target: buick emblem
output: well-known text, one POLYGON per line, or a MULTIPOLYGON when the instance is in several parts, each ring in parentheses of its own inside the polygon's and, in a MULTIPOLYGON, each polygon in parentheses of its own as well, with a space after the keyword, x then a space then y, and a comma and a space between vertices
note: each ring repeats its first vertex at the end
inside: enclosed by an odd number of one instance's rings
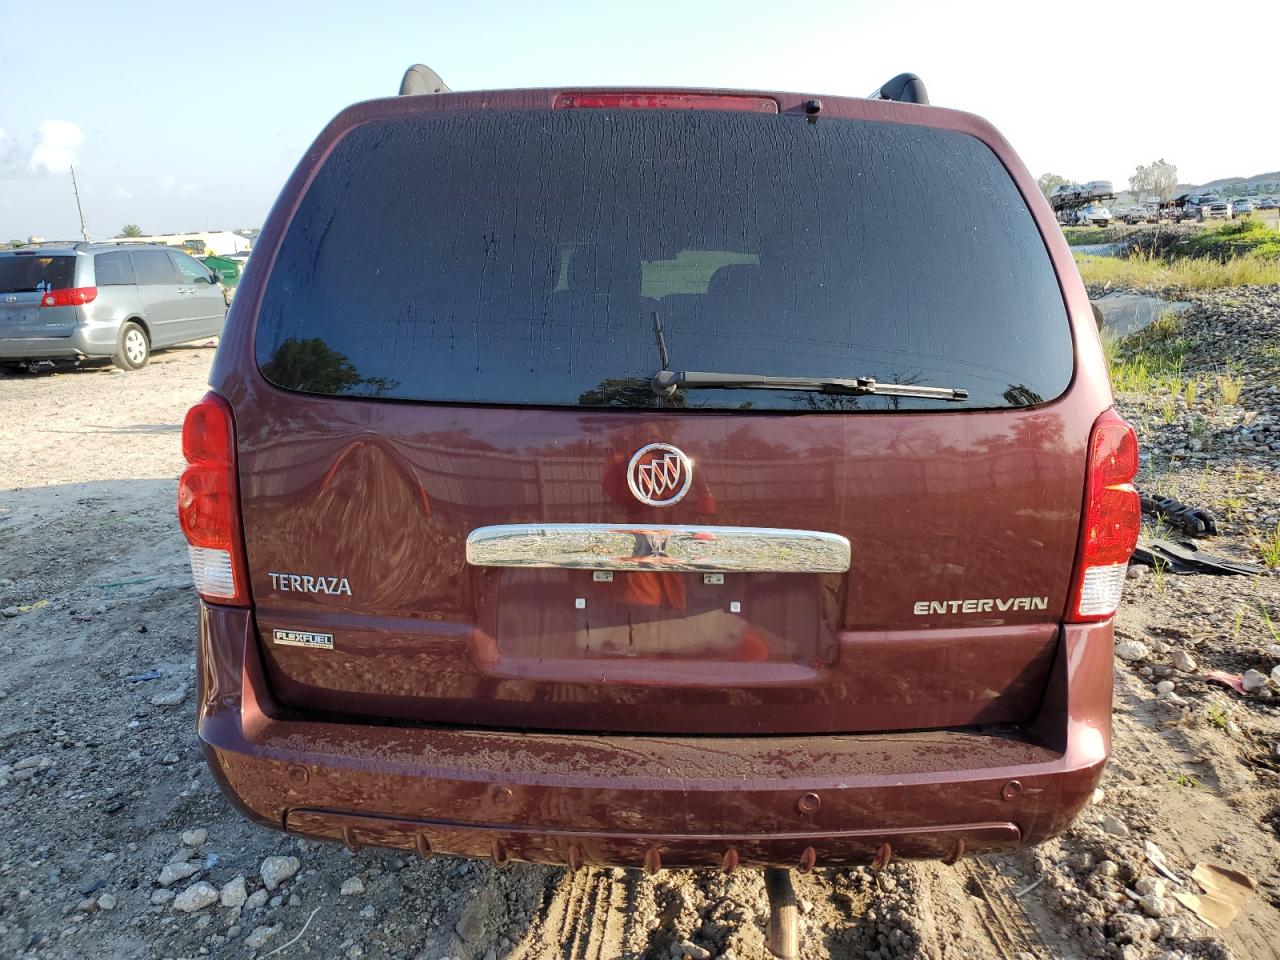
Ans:
POLYGON ((689 490, 692 482, 693 463, 681 450, 668 444, 654 442, 639 449, 630 460, 627 472, 627 481, 632 494, 642 503, 654 507, 668 506, 679 502, 689 490))
POLYGON ((5 296, 5 302, 12 303, 17 302, 17 297, 12 295, 5 296))

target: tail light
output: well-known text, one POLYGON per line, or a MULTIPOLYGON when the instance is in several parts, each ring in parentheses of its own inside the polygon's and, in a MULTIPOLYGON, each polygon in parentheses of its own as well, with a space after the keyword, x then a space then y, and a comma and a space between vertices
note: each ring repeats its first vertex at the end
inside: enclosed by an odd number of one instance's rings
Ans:
POLYGON ((41 297, 40 307, 52 307, 75 306, 86 304, 95 300, 98 292, 96 287, 81 287, 49 291, 41 297))
POLYGON ((235 434, 232 413, 226 400, 211 392, 188 411, 184 422, 182 438, 183 453, 189 465, 181 477, 178 495, 178 514, 181 527, 188 541, 191 566, 196 590, 204 601, 246 607, 249 602, 246 567, 239 523, 238 487, 235 460, 235 434))
POLYGON ((1077 562, 1067 620, 1076 623, 1100 621, 1113 615, 1119 603, 1126 577, 1128 561, 1137 543, 1141 517, 1140 498, 1133 483, 1138 467, 1138 445, 1134 429, 1113 410, 1107 410, 1096 420, 1091 434, 1086 479, 1087 492, 1077 562))
POLYGON ((769 113, 778 113, 778 103, 771 98, 742 95, 719 95, 658 92, 597 93, 559 93, 552 104, 554 109, 590 108, 601 109, 663 109, 712 110, 769 113))

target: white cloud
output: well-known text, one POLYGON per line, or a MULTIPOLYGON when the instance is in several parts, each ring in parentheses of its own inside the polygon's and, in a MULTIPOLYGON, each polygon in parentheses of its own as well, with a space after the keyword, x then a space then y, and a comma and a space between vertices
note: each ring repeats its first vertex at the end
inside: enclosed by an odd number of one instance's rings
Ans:
POLYGON ((79 149, 84 141, 84 133, 77 124, 67 121, 46 119, 41 122, 38 128, 38 138, 27 165, 29 171, 35 173, 64 173, 78 159, 79 149))
POLYGON ((113 191, 115 197, 124 200, 131 200, 135 196, 126 188, 117 184, 113 191))

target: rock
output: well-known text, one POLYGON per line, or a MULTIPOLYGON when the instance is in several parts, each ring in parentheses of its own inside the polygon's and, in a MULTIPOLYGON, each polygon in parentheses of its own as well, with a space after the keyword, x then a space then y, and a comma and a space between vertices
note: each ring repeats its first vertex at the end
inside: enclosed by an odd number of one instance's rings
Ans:
POLYGON ((258 889, 249 895, 243 906, 244 910, 255 910, 260 909, 268 902, 269 894, 265 889, 258 889))
POLYGON ((358 915, 363 919, 370 920, 376 916, 375 908, 371 905, 369 905, 360 910, 358 915))
POLYGON ((280 932, 281 926, 277 925, 268 926, 264 925, 253 928, 255 929, 245 938, 245 944, 252 950, 256 950, 260 949, 273 937, 280 932))
POLYGON ((168 887, 174 883, 188 878, 199 872, 199 864, 184 862, 172 862, 165 865, 161 871, 157 882, 163 887, 168 887))
POLYGON ((1142 896, 1164 897, 1167 889, 1167 882, 1159 877, 1143 876, 1136 881, 1134 888, 1136 893, 1142 896))
POLYGON ((1147 567, 1139 564, 1133 564, 1128 567, 1126 575, 1131 579, 1141 579, 1147 574, 1147 567))
POLYGON ((18 616, 20 612, 16 606, 7 606, 1 612, 5 618, 14 618, 18 616))
POLYGON ((711 955, 710 951, 689 941, 681 941, 672 945, 669 952, 673 960, 710 960, 711 955))
POLYGON ((1242 678, 1242 686, 1247 693, 1256 693, 1266 688, 1268 684, 1268 677, 1256 669, 1249 669, 1244 674, 1242 678))
POLYGON ((218 891, 210 884, 204 881, 199 881, 178 894, 173 901, 173 906, 175 910, 186 913, 196 912, 209 906, 218 901, 218 891))
POLYGON ((1102 787, 1097 787, 1092 791, 1090 802, 1093 805, 1099 805, 1104 801, 1106 793, 1102 787))
POLYGON ((1271 672, 1271 681, 1278 686, 1280 686, 1280 665, 1276 665, 1271 672))
POLYGON ((1116 656, 1128 662, 1136 662, 1146 659, 1150 654, 1148 646, 1140 640, 1125 639, 1116 643, 1114 650, 1116 656))
POLYGON ((1118 864, 1110 860, 1103 860, 1094 871, 1095 875, 1106 877, 1114 877, 1118 874, 1119 870, 1118 864))
POLYGON ((1175 669, 1184 673, 1194 673, 1198 668, 1197 662, 1186 650, 1180 649, 1176 649, 1172 656, 1172 663, 1175 669))
POLYGON ((184 831, 181 836, 182 843, 187 847, 196 848, 200 847, 207 841, 208 835, 208 831, 202 827, 194 830, 184 831))
POLYGON ((1167 680, 1163 680, 1156 684, 1156 692, 1158 696, 1163 696, 1172 693, 1175 688, 1174 682, 1167 680))
POLYGON ((1280 658, 1280 644, 1272 643, 1264 646, 1263 651, 1267 656, 1275 658, 1280 658))
POLYGON ((108 911, 114 909, 117 905, 117 898, 112 894, 108 892, 101 893, 97 900, 97 905, 100 910, 108 911))
POLYGON ((247 901, 246 878, 242 875, 236 877, 224 884, 219 893, 219 901, 223 907, 232 908, 243 907, 247 901))
POLYGON ((466 943, 476 945, 481 944, 484 934, 484 909, 482 901, 475 899, 469 899, 463 906, 460 917, 454 928, 458 936, 466 943))
POLYGON ((363 882, 359 876, 346 879, 342 884, 340 890, 340 895, 345 896, 352 896, 364 894, 365 890, 363 882))
POLYGON ((157 706, 176 706, 182 703, 185 699, 187 692, 187 687, 184 685, 180 685, 172 690, 159 693, 153 696, 150 700, 151 704, 157 706))
POLYGON ((155 890, 151 895, 150 902, 154 905, 162 905, 175 898, 175 891, 163 888, 155 890))
POLYGON ((297 893, 291 893, 287 904, 291 907, 300 907, 303 901, 298 895, 297 893))
POLYGON ((800 898, 797 903, 798 908, 800 913, 806 915, 812 911, 813 907, 813 903, 805 898, 800 898))
POLYGON ((77 911, 84 913, 89 913, 98 909, 97 901, 93 898, 85 898, 77 904, 77 911))
POLYGON ((1100 824, 1102 830, 1106 833, 1114 836, 1125 837, 1129 835, 1130 831, 1126 824, 1113 815, 1105 814, 1100 824))
POLYGON ((260 874, 267 891, 274 891, 282 883, 297 873, 301 866, 299 858, 292 856, 269 856, 261 863, 260 874))
POLYGON ((161 758, 160 763, 167 766, 173 765, 179 762, 180 758, 178 754, 174 753, 170 753, 165 755, 161 758))
POLYGON ((1168 898, 1151 895, 1147 895, 1140 898, 1139 905, 1145 914, 1151 917, 1158 918, 1168 915, 1174 908, 1174 902, 1168 898))

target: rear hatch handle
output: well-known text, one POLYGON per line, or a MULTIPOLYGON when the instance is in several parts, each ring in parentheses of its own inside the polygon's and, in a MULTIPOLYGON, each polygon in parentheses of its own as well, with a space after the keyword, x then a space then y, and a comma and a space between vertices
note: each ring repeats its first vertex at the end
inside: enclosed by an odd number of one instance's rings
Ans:
POLYGON ((663 369, 650 380, 651 388, 657 396, 670 397, 679 389, 768 389, 816 392, 845 395, 876 395, 931 399, 955 402, 968 400, 968 389, 884 383, 870 377, 848 378, 792 377, 696 371, 672 371, 663 369))

